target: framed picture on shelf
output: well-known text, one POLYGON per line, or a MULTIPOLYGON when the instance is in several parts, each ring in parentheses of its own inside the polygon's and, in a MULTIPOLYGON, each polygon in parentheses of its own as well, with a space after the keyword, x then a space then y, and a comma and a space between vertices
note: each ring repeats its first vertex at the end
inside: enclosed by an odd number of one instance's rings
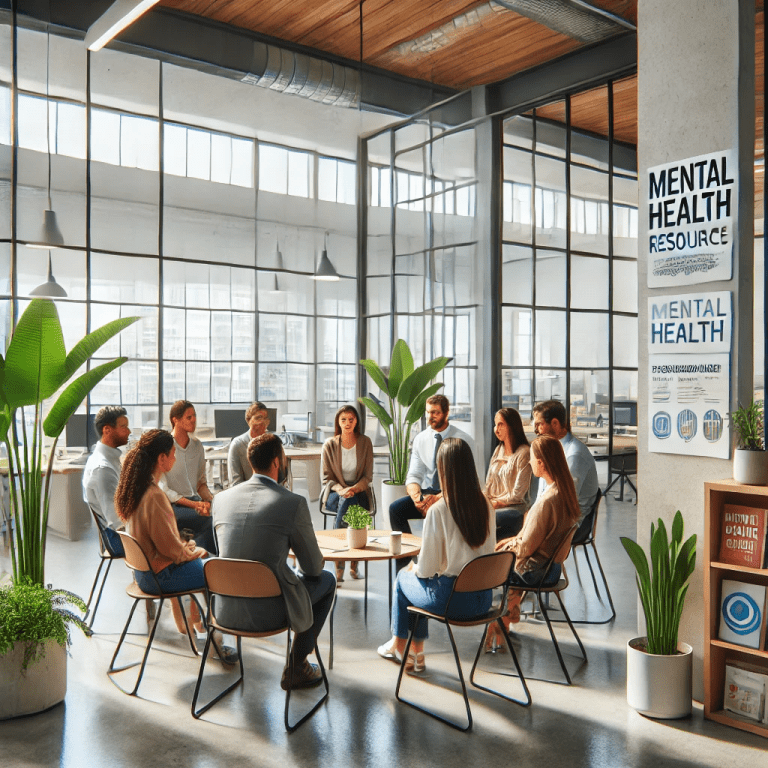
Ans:
POLYGON ((719 631, 719 638, 724 641, 756 649, 763 649, 765 644, 766 626, 765 614, 766 586, 753 584, 732 580, 722 580, 719 631))
POLYGON ((766 548, 766 524, 768 517, 768 510, 748 507, 741 505, 725 504, 721 521, 720 549, 718 560, 723 563, 759 569, 763 568, 766 548))

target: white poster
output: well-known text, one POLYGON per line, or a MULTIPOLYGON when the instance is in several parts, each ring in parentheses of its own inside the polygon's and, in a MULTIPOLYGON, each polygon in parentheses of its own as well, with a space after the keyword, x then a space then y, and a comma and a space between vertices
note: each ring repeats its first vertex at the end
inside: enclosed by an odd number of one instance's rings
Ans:
POLYGON ((649 358, 649 452, 730 458, 730 426, 728 414, 729 404, 730 354, 686 355, 655 355, 649 358))
POLYGON ((732 279, 732 253, 737 202, 736 197, 738 178, 736 158, 733 150, 725 150, 648 168, 648 197, 646 204, 648 239, 645 245, 648 255, 648 287, 680 286, 732 279))
POLYGON ((650 355, 665 353, 687 353, 702 354, 730 352, 733 320, 731 292, 726 291, 717 292, 654 296, 648 298, 648 351, 650 355))

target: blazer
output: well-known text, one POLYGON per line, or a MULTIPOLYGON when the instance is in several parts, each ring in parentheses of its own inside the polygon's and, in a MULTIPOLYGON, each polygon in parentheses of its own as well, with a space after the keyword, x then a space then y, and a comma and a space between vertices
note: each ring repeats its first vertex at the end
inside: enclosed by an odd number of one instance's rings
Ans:
MULTIPOLYGON (((322 457, 322 480, 325 487, 323 495, 323 499, 327 498, 328 491, 339 493, 348 487, 343 478, 342 467, 342 457, 341 434, 328 439, 323 446, 322 457)), ((355 484, 360 484, 366 492, 369 504, 368 508, 371 509, 373 501, 370 487, 373 475, 373 449, 371 439, 362 434, 357 437, 356 450, 357 467, 355 484)))
MULTIPOLYGON (((293 550, 301 570, 306 577, 317 578, 323 569, 324 560, 320 552, 312 524, 306 499, 284 488, 268 477, 254 473, 250 479, 218 494, 214 499, 212 508, 213 524, 220 557, 262 561, 273 570, 281 586, 291 628, 298 633, 308 630, 313 625, 313 610, 309 594, 296 571, 287 564, 288 550, 293 550)), ((261 600, 225 598, 220 602, 221 610, 216 611, 226 625, 239 628, 267 629, 270 617, 265 614, 261 600)))

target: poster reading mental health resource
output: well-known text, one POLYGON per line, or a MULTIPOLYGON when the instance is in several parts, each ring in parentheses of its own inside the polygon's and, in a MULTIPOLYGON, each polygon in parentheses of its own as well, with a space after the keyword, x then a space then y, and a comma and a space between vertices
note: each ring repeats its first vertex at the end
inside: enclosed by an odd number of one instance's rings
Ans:
POLYGON ((730 458, 730 426, 728 418, 729 398, 730 354, 694 355, 657 355, 649 357, 649 452, 730 458))
POLYGON ((732 278, 732 252, 736 214, 737 166, 733 150, 724 150, 648 168, 648 198, 645 202, 648 228, 646 247, 648 255, 648 287, 682 286, 732 278))

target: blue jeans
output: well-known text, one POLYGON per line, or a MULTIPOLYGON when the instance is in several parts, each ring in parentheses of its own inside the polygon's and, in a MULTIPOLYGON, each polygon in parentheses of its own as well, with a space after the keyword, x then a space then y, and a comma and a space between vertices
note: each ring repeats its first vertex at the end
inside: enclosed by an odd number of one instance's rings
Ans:
MULTIPOLYGON (((512 570, 510 574, 509 585, 515 587, 538 587, 541 580, 546 563, 540 567, 522 574, 512 570)), ((561 564, 554 563, 543 585, 547 587, 555 585, 559 580, 562 570, 561 564)))
POLYGON ((201 588, 205 586, 203 571, 203 559, 197 559, 179 564, 172 564, 152 576, 152 572, 134 571, 134 578, 139 587, 148 594, 160 594, 155 579, 159 582, 163 592, 177 592, 201 588))
POLYGON ((496 535, 497 541, 516 536, 522 528, 525 510, 524 507, 504 507, 496 510, 496 535))
POLYGON ((116 557, 125 557, 124 549, 118 533, 110 528, 106 527, 102 529, 102 540, 107 551, 116 557))
MULTIPOLYGON (((193 531, 193 538, 196 544, 212 554, 218 554, 215 542, 213 531, 212 516, 206 516, 200 515, 193 509, 189 507, 173 504, 173 508, 179 530, 186 528, 193 531)), ((199 496, 188 497, 188 501, 202 501, 199 496)))
MULTIPOLYGON (((406 610, 409 605, 426 609, 439 614, 444 614, 456 577, 450 576, 442 576, 425 579, 419 578, 414 571, 400 571, 395 584, 392 617, 392 632, 395 637, 407 639, 409 630, 413 627, 416 618, 406 610)), ((451 610, 448 617, 458 619, 469 619, 485 613, 489 610, 492 600, 492 589, 478 592, 455 593, 451 602, 451 610)), ((428 621, 422 617, 413 638, 420 640, 428 638, 428 621)))
POLYGON ((325 505, 327 510, 337 512, 334 528, 348 528, 347 524, 343 521, 343 517, 346 513, 348 507, 357 504, 369 510, 368 494, 364 491, 356 494, 349 498, 342 498, 338 493, 331 491, 325 505))

